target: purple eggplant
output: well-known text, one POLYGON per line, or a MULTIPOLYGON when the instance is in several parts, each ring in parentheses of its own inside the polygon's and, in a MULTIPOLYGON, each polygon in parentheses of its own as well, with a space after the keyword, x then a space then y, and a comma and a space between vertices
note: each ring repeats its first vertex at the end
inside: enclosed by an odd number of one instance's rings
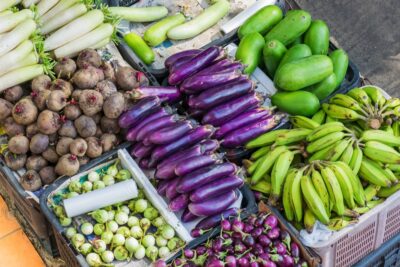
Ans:
MULTIPOLYGON (((282 230, 281 233, 281 237, 280 237, 282 241, 288 249, 289 248, 290 248, 291 243, 291 239, 290 234, 286 231, 282 230)), ((274 217, 276 218, 275 215, 274 217)))
POLYGON ((176 165, 180 163, 181 162, 186 160, 185 158, 181 158, 181 159, 175 161, 170 163, 171 164, 166 164, 161 167, 157 168, 156 172, 155 173, 155 177, 158 179, 163 179, 161 180, 170 179, 176 177, 175 170, 176 165))
POLYGON ((266 118, 272 114, 273 109, 267 108, 257 108, 245 112, 220 126, 216 131, 213 137, 220 139, 230 132, 238 129, 242 127, 266 118))
POLYGON ((155 164, 161 160, 178 151, 184 149, 200 142, 201 140, 209 138, 214 132, 214 128, 210 125, 203 125, 192 130, 184 136, 172 143, 161 146, 155 148, 151 156, 150 165, 155 164))
POLYGON ((154 147, 152 146, 146 146, 139 142, 133 146, 130 154, 134 157, 140 159, 144 158, 150 155, 154 147))
POLYGON ((159 181, 157 185, 157 190, 158 194, 161 194, 159 195, 165 196, 166 192, 167 187, 168 189, 168 184, 172 181, 164 180, 163 181, 159 181))
POLYGON ((295 261, 291 256, 287 255, 283 255, 283 260, 281 265, 279 266, 286 267, 294 267, 295 261))
POLYGON ((180 194, 176 191, 176 187, 179 182, 180 182, 180 178, 176 178, 170 181, 169 181, 167 189, 166 187, 166 192, 165 194, 168 199, 171 200, 178 196, 180 194))
POLYGON ((143 169, 149 169, 149 165, 148 167, 149 162, 149 158, 144 158, 139 161, 139 166, 143 169))
POLYGON ((275 247, 276 253, 277 253, 281 255, 285 255, 287 251, 285 245, 280 241, 276 241, 273 243, 274 249, 275 247))
POLYGON ((204 146, 200 144, 197 144, 187 149, 180 151, 177 152, 168 157, 159 164, 158 163, 157 169, 159 169, 171 164, 183 158, 187 158, 195 156, 198 156, 203 154, 205 150, 204 146))
POLYGON ((175 174, 178 176, 183 176, 192 172, 200 168, 208 166, 215 163, 220 159, 221 159, 221 156, 213 154, 211 155, 204 155, 192 157, 179 162, 175 167, 175 174))
POLYGON ((185 80, 180 87, 180 90, 188 94, 196 94, 200 93, 205 90, 221 85, 236 79, 242 76, 241 72, 237 70, 230 70, 226 71, 220 72, 200 75, 195 75, 185 80))
POLYGON ((226 103, 220 105, 212 109, 207 113, 204 116, 202 120, 203 124, 210 124, 215 126, 219 126, 239 115, 249 109, 253 108, 258 107, 261 102, 261 97, 254 93, 250 93, 230 101, 226 103))
POLYGON ((279 238, 280 234, 280 229, 277 227, 270 229, 267 234, 267 235, 271 240, 275 240, 279 238))
POLYGON ((199 95, 189 100, 189 105, 193 108, 201 110, 207 110, 215 107, 222 103, 225 103, 233 99, 235 99, 253 90, 253 84, 246 76, 242 76, 229 82, 222 85, 213 87, 203 92, 199 95))
POLYGON ((232 68, 230 66, 234 64, 237 65, 242 65, 240 62, 234 61, 228 58, 222 58, 215 61, 208 67, 195 74, 194 76, 199 75, 204 75, 214 73, 223 72, 227 70, 228 68, 232 68))
POLYGON ((176 125, 177 121, 181 119, 183 117, 179 117, 181 116, 174 114, 176 115, 171 115, 159 118, 152 121, 148 124, 141 128, 138 132, 136 137, 136 141, 141 141, 145 139, 149 134, 160 129, 176 125))
POLYGON ((159 109, 160 105, 161 102, 159 98, 154 96, 150 96, 152 97, 147 97, 139 101, 131 108, 127 111, 122 114, 119 118, 119 126, 122 128, 129 128, 149 115, 155 112, 159 109))
POLYGON ((290 247, 290 252, 292 256, 292 257, 297 258, 301 257, 300 256, 300 248, 298 244, 294 242, 291 242, 290 247))
POLYGON ((159 108, 157 111, 143 119, 141 122, 129 129, 126 135, 126 140, 129 141, 135 141, 138 131, 148 124, 152 121, 159 118, 169 115, 172 113, 172 109, 168 108, 159 108))
POLYGON ((269 247, 272 241, 269 239, 267 235, 263 234, 262 234, 258 236, 258 240, 259 244, 260 244, 265 247, 269 247))
POLYGON ((181 217, 182 222, 187 223, 185 222, 190 222, 195 220, 199 217, 195 215, 190 212, 188 208, 186 208, 182 214, 181 217))
POLYGON ((235 148, 243 145, 249 141, 272 129, 277 125, 278 125, 282 118, 282 116, 278 115, 274 115, 256 122, 239 129, 235 130, 231 132, 226 135, 221 143, 222 146, 228 148, 235 148))
POLYGON ((168 69, 170 73, 174 72, 175 70, 184 64, 185 64, 191 60, 192 60, 194 56, 186 56, 184 57, 183 57, 178 60, 171 65, 168 69))
POLYGON ((232 191, 225 193, 213 198, 211 198, 203 202, 199 203, 190 203, 188 207, 190 211, 194 214, 198 216, 211 216, 216 214, 220 214, 221 212, 225 210, 236 201, 237 197, 238 197, 235 191, 232 190, 232 191))
POLYGON ((174 103, 180 100, 181 98, 181 94, 179 90, 179 89, 174 86, 143 86, 133 90, 132 95, 133 99, 142 99, 146 97, 153 96, 158 96, 161 102, 174 103))
POLYGON ((188 114, 188 116, 197 120, 202 120, 200 119, 204 116, 205 112, 206 111, 195 109, 193 109, 189 107, 187 110, 188 114))
POLYGON ((179 195, 173 199, 171 201, 168 206, 171 211, 176 212, 180 211, 180 210, 184 209, 188 206, 189 202, 189 195, 187 194, 183 194, 179 195))
POLYGON ((223 218, 224 219, 229 219, 229 218, 237 215, 239 211, 237 208, 230 208, 216 215, 205 218, 199 222, 196 226, 196 228, 204 230, 213 228, 217 226, 223 218))
POLYGON ((211 139, 207 139, 209 140, 205 140, 200 143, 202 146, 204 150, 204 154, 211 154, 215 152, 219 147, 220 145, 219 141, 211 139))
MULTIPOLYGON (((274 215, 271 214, 267 216, 263 222, 263 224, 264 228, 268 230, 269 229, 271 229, 277 227, 279 222, 278 223, 278 218, 274 215)), ((286 234, 288 234, 287 231, 286 234)), ((289 237, 290 239, 290 236, 289 237)))
POLYGON ((192 50, 187 50, 180 52, 174 54, 170 56, 165 60, 164 64, 166 68, 168 68, 176 62, 185 57, 189 57, 187 56, 193 57, 199 54, 202 50, 198 49, 190 49, 192 50))
POLYGON ((185 193, 190 192, 201 186, 206 184, 217 179, 233 174, 237 169, 236 165, 231 163, 226 163, 216 164, 199 169, 187 175, 183 176, 181 181, 177 187, 177 191, 181 193, 185 193))
POLYGON ((208 66, 218 57, 220 56, 222 49, 216 46, 212 46, 196 55, 193 59, 178 67, 169 75, 168 80, 169 84, 176 85, 180 83, 187 78, 208 66))
POLYGON ((196 189, 190 194, 190 198, 191 202, 195 203, 202 202, 208 199, 232 190, 233 190, 242 186, 244 182, 241 178, 235 175, 232 175, 225 177, 206 184, 196 189))
POLYGON ((154 144, 161 145, 170 143, 178 139, 187 133, 194 128, 194 123, 190 121, 186 120, 186 121, 179 122, 172 126, 168 127, 166 127, 155 132, 150 134, 149 138, 148 136, 148 141, 154 144))
POLYGON ((235 257, 236 256, 230 255, 226 257, 225 260, 225 266, 228 267, 236 267, 237 265, 237 261, 235 257))

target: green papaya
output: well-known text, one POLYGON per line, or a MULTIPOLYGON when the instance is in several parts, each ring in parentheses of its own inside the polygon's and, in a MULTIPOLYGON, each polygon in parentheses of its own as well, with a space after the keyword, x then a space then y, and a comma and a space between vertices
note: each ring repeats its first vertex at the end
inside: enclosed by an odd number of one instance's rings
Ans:
POLYGON ((265 43, 263 36, 259 32, 254 32, 246 35, 241 40, 239 44, 238 48, 236 52, 235 58, 245 65, 244 73, 249 74, 253 73, 253 72, 258 65, 262 57, 262 53, 265 43))
POLYGON ((316 95, 319 100, 323 100, 333 93, 337 87, 336 77, 335 73, 332 73, 331 75, 326 78, 322 81, 305 89, 307 91, 311 92, 316 95))
POLYGON ((271 40, 266 43, 266 44, 263 50, 263 53, 264 63, 267 70, 268 75, 273 79, 276 71, 278 67, 281 60, 285 54, 287 50, 286 48, 280 41, 276 40, 271 40))
POLYGON ((325 22, 321 20, 316 20, 311 22, 311 24, 309 28, 305 34, 304 41, 304 43, 308 45, 312 51, 313 55, 326 55, 328 54, 329 46, 329 38, 330 36, 329 29, 325 22))
POLYGON ((333 65, 333 72, 335 73, 336 77, 336 85, 338 88, 344 79, 347 72, 349 61, 347 53, 342 49, 337 49, 329 54, 330 59, 331 58, 333 65))
POLYGON ((271 100, 273 105, 277 106, 280 110, 284 111, 292 115, 298 115, 310 117, 316 113, 320 108, 320 103, 317 97, 312 93, 306 91, 302 91, 288 92, 279 92, 272 96, 271 100))
POLYGON ((303 44, 297 44, 288 49, 288 50, 283 57, 279 64, 278 69, 284 65, 284 64, 295 61, 299 59, 300 59, 311 56, 312 54, 311 50, 307 45, 303 44))

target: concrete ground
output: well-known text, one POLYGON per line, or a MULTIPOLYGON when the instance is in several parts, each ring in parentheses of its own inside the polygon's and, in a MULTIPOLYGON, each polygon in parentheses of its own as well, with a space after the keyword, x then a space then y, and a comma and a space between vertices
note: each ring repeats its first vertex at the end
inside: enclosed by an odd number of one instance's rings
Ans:
POLYGON ((322 19, 326 21, 330 28, 331 34, 341 47, 347 51, 351 60, 359 67, 361 74, 369 79, 372 83, 381 87, 394 96, 400 97, 400 0, 296 0, 302 8, 309 11, 312 15, 314 19, 322 19))

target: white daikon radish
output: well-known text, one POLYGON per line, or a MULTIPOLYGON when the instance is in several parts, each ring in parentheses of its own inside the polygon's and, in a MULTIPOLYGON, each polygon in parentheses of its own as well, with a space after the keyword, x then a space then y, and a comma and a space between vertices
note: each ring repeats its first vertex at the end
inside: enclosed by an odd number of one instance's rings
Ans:
POLYGON ((16 47, 21 43, 29 38, 29 37, 36 29, 36 23, 31 19, 27 20, 26 20, 18 25, 11 31, 3 35, 0 40, 0 56, 4 55, 15 48, 16 47))
POLYGON ((93 49, 98 49, 103 48, 109 43, 111 42, 111 38, 107 38, 105 39, 104 39, 93 46, 89 47, 93 49))
POLYGON ((5 10, 5 11, 0 12, 0 17, 3 16, 11 14, 13 14, 13 12, 9 10, 5 10))
POLYGON ((60 0, 59 3, 52 8, 46 13, 42 16, 41 15, 40 21, 42 24, 46 23, 49 19, 53 18, 56 14, 60 15, 58 13, 63 11, 80 1, 81 0, 60 0))
POLYGON ((14 0, 0 0, 0 12, 5 10, 17 4, 20 1, 14 0))
POLYGON ((37 8, 37 14, 40 16, 44 15, 47 12, 60 1, 58 0, 42 0, 38 3, 37 8))
POLYGON ((0 63, 1 61, 0 68, 0 75, 1 75, 9 71, 11 67, 12 67, 25 58, 32 51, 34 47, 33 44, 30 40, 25 40, 27 41, 24 41, 14 49, 6 54, 0 57, 0 63))
POLYGON ((20 68, 7 73, 5 75, 1 76, 0 77, 0 92, 8 88, 31 80, 40 75, 44 74, 44 69, 42 65, 38 64, 30 66, 21 68, 20 68))
MULTIPOLYGON (((8 69, 6 73, 10 72, 17 69, 28 66, 31 66, 39 63, 39 58, 35 51, 33 51, 29 53, 23 60, 19 61, 8 69)), ((0 75, 4 75, 2 74, 0 74, 0 75)))
POLYGON ((26 8, 27 8, 39 2, 41 0, 23 0, 22 3, 22 5, 26 8))
POLYGON ((14 28, 20 23, 27 19, 33 19, 34 15, 32 11, 28 9, 25 9, 18 12, 3 16, 0 20, 0 33, 8 32, 14 28))

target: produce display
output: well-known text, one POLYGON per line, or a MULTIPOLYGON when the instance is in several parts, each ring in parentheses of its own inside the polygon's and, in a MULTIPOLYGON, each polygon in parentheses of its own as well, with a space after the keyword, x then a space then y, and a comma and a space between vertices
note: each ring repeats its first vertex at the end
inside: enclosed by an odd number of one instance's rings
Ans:
POLYGON ((348 55, 341 49, 337 49, 329 53, 329 28, 323 20, 312 20, 310 14, 303 10, 289 10, 284 17, 281 8, 272 5, 262 8, 246 21, 238 30, 240 41, 236 54, 236 58, 246 65, 245 73, 251 74, 257 66, 265 70, 269 77, 274 80, 275 85, 280 91, 271 97, 273 105, 292 115, 312 116, 320 107, 320 101, 325 99, 333 93, 341 84, 345 77, 348 66, 348 55))
MULTIPOLYGON (((243 222, 239 217, 235 216, 225 217, 220 224, 221 230, 219 235, 211 240, 192 249, 187 248, 183 250, 182 257, 175 259, 169 266, 215 266, 219 267, 228 266, 265 266, 269 267, 282 266, 295 266, 304 267, 308 266, 307 262, 301 257, 299 244, 293 241, 289 233, 281 228, 278 222, 278 218, 272 214, 264 212, 252 215, 243 222)), ((158 267, 167 266, 164 261, 159 261, 154 265, 158 267)))
POLYGON ((349 218, 355 218, 381 203, 388 197, 400 189, 398 185, 400 154, 398 147, 400 143, 398 116, 399 98, 386 99, 379 88, 372 86, 352 89, 346 94, 336 94, 311 119, 301 116, 292 116, 291 121, 295 128, 271 131, 247 143, 246 148, 258 148, 252 155, 251 162, 246 160, 247 170, 251 177, 250 181, 254 189, 269 195, 269 205, 281 205, 288 221, 293 221, 310 231, 317 220, 334 230, 338 230, 357 221, 349 218))
MULTIPOLYGON (((131 200, 106 207, 72 219, 66 217, 63 207, 55 204, 51 206, 61 225, 65 228, 64 235, 69 239, 76 250, 85 256, 89 266, 113 266, 120 261, 142 260, 146 257, 151 261, 167 257, 172 253, 186 244, 178 237, 173 229, 145 197, 143 191, 139 191, 138 196, 131 200)), ((66 199, 84 193, 111 185, 119 181, 130 179, 131 175, 128 170, 120 168, 118 160, 116 163, 100 170, 90 172, 87 176, 80 179, 71 181, 67 187, 54 196, 55 203, 57 198, 66 199)))
POLYGON ((22 177, 20 182, 24 189, 30 191, 36 191, 43 185, 52 183, 58 176, 76 174, 81 166, 85 164, 91 159, 98 157, 114 148, 120 141, 117 135, 121 132, 117 119, 129 106, 131 102, 130 94, 125 90, 148 84, 147 78, 141 73, 129 67, 119 67, 115 69, 109 62, 103 61, 98 53, 92 49, 87 49, 80 53, 76 60, 68 58, 63 58, 55 65, 54 70, 58 78, 53 80, 48 75, 40 75, 32 80, 30 86, 19 85, 6 89, 0 99, 1 115, 6 134, 9 138, 7 148, 4 154, 6 164, 13 170, 18 170, 25 167, 27 171, 22 177))

